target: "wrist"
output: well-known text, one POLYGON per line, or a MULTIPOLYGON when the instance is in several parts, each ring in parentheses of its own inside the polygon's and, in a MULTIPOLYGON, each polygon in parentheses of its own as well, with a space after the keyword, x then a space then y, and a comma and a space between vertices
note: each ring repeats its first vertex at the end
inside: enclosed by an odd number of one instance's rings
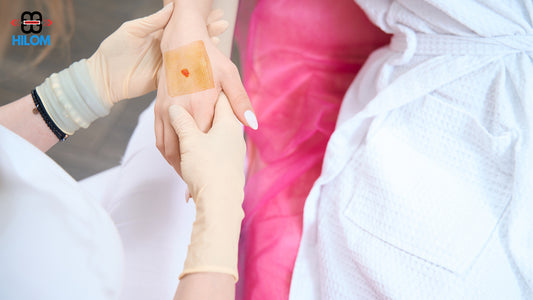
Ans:
POLYGON ((192 10, 178 11, 176 9, 165 29, 161 42, 161 48, 163 52, 188 44, 194 41, 201 40, 207 41, 209 39, 209 35, 207 31, 206 19, 200 14, 192 10))
POLYGON ((87 68, 88 68, 89 80, 87 82, 88 85, 91 84, 93 88, 97 93, 102 102, 107 106, 112 106, 121 100, 114 97, 110 91, 111 84, 106 84, 110 79, 108 75, 109 73, 107 65, 105 58, 98 49, 90 58, 86 60, 87 68))
POLYGON ((196 14, 202 16, 205 21, 212 7, 212 1, 207 1, 203 0, 203 1, 180 0, 174 0, 175 7, 176 7, 175 11, 180 12, 186 12, 189 14, 196 14))
POLYGON ((238 281, 237 260, 238 262, 238 244, 242 220, 244 217, 244 212, 242 208, 242 202, 244 195, 242 189, 238 189, 230 192, 226 190, 215 194, 208 191, 198 193, 195 199, 197 207, 196 219, 194 223, 189 248, 183 272, 181 277, 187 274, 199 272, 216 272, 230 274, 238 281))
POLYGON ((45 108, 50 117, 57 126, 65 133, 70 135, 80 128, 85 128, 97 118, 108 115, 111 105, 102 101, 92 81, 87 60, 82 60, 72 64, 70 67, 60 72, 51 75, 40 85, 36 89, 45 108))

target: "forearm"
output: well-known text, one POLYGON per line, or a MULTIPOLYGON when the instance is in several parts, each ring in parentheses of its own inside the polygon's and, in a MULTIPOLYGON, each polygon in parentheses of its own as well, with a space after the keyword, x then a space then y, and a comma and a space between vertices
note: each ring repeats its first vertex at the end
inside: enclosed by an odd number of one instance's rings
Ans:
POLYGON ((213 0, 165 0, 162 2, 166 5, 174 1, 175 7, 175 13, 185 12, 191 14, 198 14, 204 17, 204 21, 208 15, 211 10, 213 4, 213 0))
POLYGON ((35 107, 31 94, 20 99, 1 107, 0 108, 0 124, 10 130, 17 134, 44 152, 45 152, 58 142, 58 139, 52 131, 48 127, 39 113, 35 114, 33 111, 35 107))
POLYGON ((244 197, 244 160, 246 149, 241 124, 237 121, 227 98, 221 93, 216 104, 212 127, 207 135, 201 131, 192 117, 183 107, 176 105, 170 107, 169 112, 174 129, 179 137, 180 144, 182 177, 187 184, 196 206, 196 216, 191 235, 191 239, 175 299, 233 299, 235 283, 238 279, 238 247, 241 225, 244 215, 242 204, 244 197))
POLYGON ((192 299, 196 300, 209 299, 215 299, 219 300, 226 299, 235 299, 235 284, 233 276, 221 273, 195 273, 193 274, 189 274, 181 279, 176 293, 174 299, 177 300, 185 300, 192 299))
MULTIPOLYGON (((195 1, 189 0, 164 0, 165 5, 173 1, 175 1, 176 7, 168 26, 168 30, 173 31, 180 27, 189 28, 188 33, 180 33, 183 34, 189 34, 193 37, 190 39, 196 39, 200 36, 207 38, 205 29, 206 27, 206 19, 209 12, 213 9, 221 9, 224 13, 224 20, 228 21, 229 25, 228 29, 219 37, 221 42, 218 47, 228 58, 231 54, 233 37, 239 1, 240 0, 197 0, 195 1)), ((179 45, 173 45, 172 41, 165 39, 163 41, 163 49, 168 43, 171 48, 179 45)), ((176 36, 174 34, 172 40, 178 40, 178 37, 183 41, 184 36, 176 36)))

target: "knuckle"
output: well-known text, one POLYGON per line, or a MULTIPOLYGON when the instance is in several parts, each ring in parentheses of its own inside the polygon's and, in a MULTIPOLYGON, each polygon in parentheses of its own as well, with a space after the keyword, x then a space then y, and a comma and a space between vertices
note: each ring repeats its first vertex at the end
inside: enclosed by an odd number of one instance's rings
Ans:
POLYGON ((235 75, 240 76, 238 67, 232 62, 231 61, 228 65, 228 70, 231 74, 235 75))
POLYGON ((132 21, 127 21, 123 23, 119 28, 121 30, 129 30, 127 29, 131 28, 132 24, 132 21))
POLYGON ((228 76, 232 76, 239 75, 238 69, 236 65, 233 62, 229 61, 223 66, 223 73, 227 75, 228 76))

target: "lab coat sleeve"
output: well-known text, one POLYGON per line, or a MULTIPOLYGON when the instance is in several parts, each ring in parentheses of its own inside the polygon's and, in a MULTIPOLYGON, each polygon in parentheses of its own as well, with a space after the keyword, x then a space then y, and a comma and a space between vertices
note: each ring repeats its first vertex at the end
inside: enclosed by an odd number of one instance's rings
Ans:
POLYGON ((46 155, 17 135, 0 126, 0 299, 117 299, 120 293, 122 281, 122 247, 116 230, 107 213, 95 202, 89 200, 80 188, 78 183, 46 155))

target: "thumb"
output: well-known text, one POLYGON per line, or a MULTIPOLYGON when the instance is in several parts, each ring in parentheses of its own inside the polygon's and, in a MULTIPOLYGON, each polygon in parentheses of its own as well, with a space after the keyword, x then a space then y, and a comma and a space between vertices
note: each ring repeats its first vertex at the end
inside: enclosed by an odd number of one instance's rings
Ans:
POLYGON ((128 22, 127 30, 131 33, 135 35, 140 37, 144 37, 156 31, 163 29, 167 24, 172 14, 174 6, 174 3, 170 3, 165 6, 157 12, 151 15, 128 22))
POLYGON ((234 66, 230 71, 224 78, 221 83, 222 89, 227 95, 232 108, 235 114, 240 121, 244 124, 255 130, 259 129, 258 128, 258 123, 248 96, 241 80, 238 69, 234 66))
POLYGON ((172 105, 169 109, 170 122, 179 138, 180 143, 189 136, 199 133, 200 131, 197 126, 196 123, 190 114, 182 107, 178 105, 172 105))

